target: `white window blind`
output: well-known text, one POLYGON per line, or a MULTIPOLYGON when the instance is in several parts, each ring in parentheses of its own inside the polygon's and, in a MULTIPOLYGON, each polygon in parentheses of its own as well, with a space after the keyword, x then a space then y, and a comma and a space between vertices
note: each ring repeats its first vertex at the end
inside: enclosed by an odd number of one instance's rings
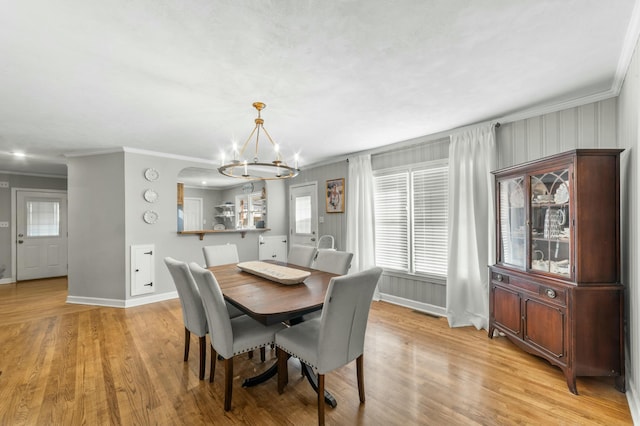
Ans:
POLYGON ((26 206, 27 212, 27 222, 26 224, 27 236, 31 237, 42 236, 59 236, 60 232, 60 206, 58 201, 29 201, 26 206))
POLYGON ((376 242, 375 246, 376 264, 381 267, 407 271, 409 267, 408 250, 408 231, 410 227, 408 206, 409 202, 408 191, 409 176, 407 172, 392 174, 375 177, 375 228, 376 242))
POLYGON ((441 163, 381 173, 374 177, 375 189, 375 206, 376 264, 380 267, 411 273, 446 276, 447 268, 447 233, 448 199, 447 195, 448 175, 448 165, 441 163))
POLYGON ((413 220, 414 272, 446 276, 447 268, 447 227, 448 203, 447 190, 448 168, 444 167, 431 168, 412 172, 413 194, 413 220))

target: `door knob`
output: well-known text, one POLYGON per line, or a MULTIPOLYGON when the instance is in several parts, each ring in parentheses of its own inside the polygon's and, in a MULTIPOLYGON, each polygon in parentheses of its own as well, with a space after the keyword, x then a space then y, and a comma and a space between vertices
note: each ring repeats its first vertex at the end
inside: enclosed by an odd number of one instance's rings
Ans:
POLYGON ((25 241, 22 240, 18 240, 18 243, 21 244, 25 241))
POLYGON ((311 241, 316 241, 316 238, 311 238, 311 241))
POLYGON ((19 235, 18 233, 18 237, 23 237, 24 236, 21 232, 19 235))

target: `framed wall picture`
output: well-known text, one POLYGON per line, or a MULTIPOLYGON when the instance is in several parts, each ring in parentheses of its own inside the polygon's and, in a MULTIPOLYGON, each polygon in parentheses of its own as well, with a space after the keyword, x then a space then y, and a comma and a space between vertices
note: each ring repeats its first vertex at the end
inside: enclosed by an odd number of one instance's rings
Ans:
POLYGON ((337 178, 339 179, 326 180, 326 213, 343 213, 345 208, 345 185, 344 187, 345 179, 343 178, 337 178))

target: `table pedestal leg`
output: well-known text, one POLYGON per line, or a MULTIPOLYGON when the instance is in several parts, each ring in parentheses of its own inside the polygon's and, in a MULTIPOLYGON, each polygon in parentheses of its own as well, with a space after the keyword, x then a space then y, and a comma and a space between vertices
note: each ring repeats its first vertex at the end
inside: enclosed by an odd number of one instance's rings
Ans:
POLYGON ((277 362, 270 367, 262 373, 256 376, 249 378, 245 379, 242 385, 244 387, 251 387, 262 383, 268 380, 277 374, 278 369, 277 368, 277 362))
MULTIPOLYGON (((275 363, 262 373, 256 376, 244 380, 242 387, 251 387, 263 383, 276 375, 278 371, 277 363, 275 363)), ((312 368, 306 364, 301 362, 301 370, 316 393, 318 391, 317 382, 317 377, 313 372, 312 368)), ((324 395, 325 402, 333 408, 337 407, 337 401, 329 392, 325 390, 324 395)))

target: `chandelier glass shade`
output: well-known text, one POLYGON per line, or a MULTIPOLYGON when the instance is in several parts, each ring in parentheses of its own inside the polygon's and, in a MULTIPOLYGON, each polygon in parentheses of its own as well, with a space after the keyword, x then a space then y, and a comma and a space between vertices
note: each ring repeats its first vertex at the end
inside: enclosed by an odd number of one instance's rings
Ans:
POLYGON ((221 164, 218 170, 221 174, 229 177, 238 178, 249 180, 272 180, 293 178, 299 174, 297 154, 294 160, 294 166, 289 166, 282 158, 278 144, 275 143, 264 127, 264 121, 261 117, 261 111, 267 106, 261 102, 254 102, 253 106, 258 112, 254 128, 240 149, 234 144, 232 151, 232 157, 230 161, 226 162, 223 153, 221 164), (262 132, 271 144, 273 159, 271 162, 259 159, 260 155, 266 155, 264 150, 260 152, 259 148, 260 136, 262 132), (248 147, 255 147, 253 159, 250 162, 245 156, 248 147), (251 143, 255 140, 255 144, 251 143))

